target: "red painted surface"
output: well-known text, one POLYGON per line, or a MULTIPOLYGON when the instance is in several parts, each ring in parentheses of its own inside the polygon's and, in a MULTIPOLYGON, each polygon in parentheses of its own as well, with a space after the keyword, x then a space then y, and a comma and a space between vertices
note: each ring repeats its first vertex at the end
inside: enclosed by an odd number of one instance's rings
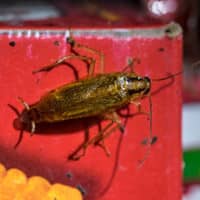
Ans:
MULTIPOLYGON (((16 167, 23 170, 29 175, 41 175, 53 182, 62 182, 66 184, 82 187, 86 193, 85 199, 90 200, 100 199, 107 200, 127 199, 172 200, 179 200, 181 196, 181 146, 180 142, 181 88, 180 76, 174 78, 174 81, 168 80, 152 83, 152 92, 158 91, 152 95, 153 109, 153 134, 158 137, 158 141, 152 146, 150 154, 142 167, 138 168, 138 160, 142 159, 148 148, 140 143, 149 135, 149 121, 145 115, 130 116, 123 136, 118 130, 105 140, 111 152, 111 157, 107 158, 100 147, 89 147, 85 157, 76 162, 69 161, 65 158, 82 142, 86 123, 91 124, 90 120, 79 120, 72 122, 68 122, 53 126, 46 126, 33 136, 25 134, 22 142, 16 150, 12 148, 17 140, 19 132, 15 130, 12 123, 16 116, 6 104, 10 103, 22 111, 22 107, 17 100, 18 95, 30 104, 36 102, 46 92, 63 84, 74 80, 74 73, 69 67, 63 66, 50 72, 33 75, 32 71, 53 62, 62 56, 70 54, 69 47, 65 42, 66 38, 62 35, 43 35, 38 38, 24 34, 20 36, 4 34, 0 36, 0 46, 1 50, 0 61, 0 83, 1 101, 0 108, 1 112, 0 129, 0 161, 7 167, 16 167), (8 45, 10 41, 15 41, 15 46, 8 45), (55 41, 59 42, 60 46, 54 45, 55 41)), ((79 36, 76 41, 103 52, 105 56, 105 73, 122 70, 126 63, 128 57, 137 57, 141 59, 141 63, 135 66, 135 70, 138 74, 152 78, 160 78, 180 70, 182 41, 181 36, 173 38, 165 37, 119 37, 115 36, 109 37, 97 36, 93 37, 79 36)), ((80 77, 86 76, 86 68, 84 63, 74 60, 70 62, 75 66, 80 77)), ((95 136, 98 127, 93 123, 89 133, 95 136)), ((148 98, 142 101, 142 108, 148 112, 148 98)), ((134 105, 130 105, 130 112, 135 113, 136 109, 134 105)), ((89 54, 97 59, 98 66, 98 56, 89 54)), ((107 123, 103 121, 102 126, 107 123)))
MULTIPOLYGON (((175 77, 173 81, 169 80, 152 83, 153 123, 153 134, 158 137, 158 141, 152 146, 150 154, 142 167, 138 168, 138 161, 144 157, 147 147, 140 143, 149 135, 149 121, 145 115, 137 115, 133 117, 122 117, 122 121, 127 121, 124 135, 117 131, 105 140, 111 152, 111 157, 107 157, 99 147, 89 147, 85 157, 76 162, 67 160, 67 156, 83 141, 85 126, 90 126, 91 137, 97 133, 98 127, 94 119, 84 119, 65 122, 60 124, 40 126, 33 137, 26 133, 20 146, 16 150, 13 148, 18 138, 19 132, 13 128, 13 121, 16 117, 12 110, 6 105, 10 103, 21 111, 23 109, 17 99, 18 95, 30 104, 35 103, 44 93, 61 85, 75 80, 73 70, 66 66, 58 68, 49 73, 44 73, 33 75, 32 71, 53 62, 63 56, 71 53, 66 42, 66 36, 58 31, 63 31, 70 27, 93 30, 97 30, 97 36, 80 35, 76 37, 77 41, 104 53, 105 57, 105 73, 122 70, 127 63, 127 59, 131 57, 139 57, 142 63, 135 65, 135 71, 142 76, 148 76, 152 78, 160 78, 176 72, 180 71, 181 63, 182 40, 181 35, 173 38, 155 35, 164 19, 152 19, 124 4, 120 6, 111 4, 106 6, 102 5, 92 8, 85 4, 79 7, 60 1, 54 5, 60 10, 60 15, 51 19, 27 20, 26 16, 22 21, 19 13, 25 10, 18 11, 14 20, 0 22, 0 90, 1 94, 0 115, 0 161, 7 167, 18 167, 30 176, 37 175, 43 176, 52 182, 60 182, 71 185, 81 187, 85 194, 84 200, 115 200, 120 199, 179 200, 181 196, 181 149, 180 138, 181 104, 181 77, 175 77), (114 35, 118 28, 124 28, 125 33, 134 28, 140 28, 137 36, 132 35, 119 37, 114 35), (155 29, 150 37, 147 33, 150 27, 155 29), (108 36, 98 33, 106 28, 108 36), (36 30, 39 30, 45 34, 39 34, 36 30), (56 30, 53 34, 49 33, 56 30)), ((77 70, 79 77, 86 76, 86 64, 76 60, 70 62, 77 70)), ((149 111, 148 99, 143 99, 141 103, 144 110, 149 111)), ((80 51, 78 52, 94 57, 99 65, 98 56, 80 51)), ((129 105, 129 113, 135 113, 136 109, 134 105, 129 105)), ((108 122, 102 122, 102 128, 108 122)), ((126 113, 127 109, 120 111, 126 113)))

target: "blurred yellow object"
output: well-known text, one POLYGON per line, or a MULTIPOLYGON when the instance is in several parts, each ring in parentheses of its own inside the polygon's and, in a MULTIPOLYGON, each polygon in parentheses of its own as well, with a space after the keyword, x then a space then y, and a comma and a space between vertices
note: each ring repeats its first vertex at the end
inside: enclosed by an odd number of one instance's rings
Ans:
POLYGON ((56 184, 52 185, 45 179, 41 177, 37 176, 32 177, 28 178, 26 176, 21 170, 15 169, 10 169, 6 171, 5 167, 1 164, 0 165, 0 200, 56 200, 82 200, 82 197, 80 191, 72 187, 60 184, 56 184))

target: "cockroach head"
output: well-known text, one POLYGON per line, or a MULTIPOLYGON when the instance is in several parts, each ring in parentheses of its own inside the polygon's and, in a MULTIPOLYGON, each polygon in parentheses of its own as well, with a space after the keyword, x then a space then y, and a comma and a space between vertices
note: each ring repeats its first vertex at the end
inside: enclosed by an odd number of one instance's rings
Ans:
POLYGON ((144 77, 136 76, 132 74, 130 74, 127 78, 127 86, 129 94, 132 95, 138 94, 142 95, 146 95, 150 92, 151 86, 151 81, 148 77, 144 77))
POLYGON ((25 108, 21 113, 12 105, 10 104, 7 105, 16 113, 17 116, 18 117, 13 120, 13 125, 16 130, 30 130, 29 123, 28 123, 29 121, 27 111, 25 108))
POLYGON ((15 129, 20 131, 19 137, 17 142, 14 147, 14 148, 18 148, 17 147, 20 143, 22 139, 24 130, 26 130, 32 133, 35 131, 35 122, 32 120, 31 119, 30 110, 28 108, 30 107, 25 106, 24 110, 20 113, 17 109, 18 108, 16 108, 10 104, 7 105, 16 113, 17 116, 18 117, 13 120, 13 125, 15 129))

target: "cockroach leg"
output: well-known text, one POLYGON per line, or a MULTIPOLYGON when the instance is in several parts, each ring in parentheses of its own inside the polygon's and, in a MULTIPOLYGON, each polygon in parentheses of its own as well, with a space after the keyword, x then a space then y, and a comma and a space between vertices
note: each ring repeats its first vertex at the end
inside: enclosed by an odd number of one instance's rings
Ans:
MULTIPOLYGON (((113 124, 113 121, 111 122, 102 130, 97 134, 98 135, 94 137, 90 140, 87 139, 83 144, 79 146, 75 152, 76 155, 80 150, 83 150, 83 153, 81 155, 77 156, 75 156, 76 160, 80 159, 80 157, 84 156, 87 149, 89 145, 93 145, 96 141, 96 138, 99 138, 100 141, 100 139, 103 140, 102 137, 103 137, 103 133, 109 129, 113 124)), ((104 151, 107 156, 111 155, 110 154, 108 148, 104 145, 106 144, 101 143, 103 144, 99 145, 104 151)), ((100 142, 99 140, 98 142, 100 142)), ((96 145, 98 145, 97 143, 96 145)))
POLYGON ((65 56, 63 57, 58 60, 54 63, 52 64, 41 68, 33 71, 32 73, 35 74, 41 72, 48 72, 55 68, 60 66, 60 64, 65 63, 67 60, 72 59, 76 59, 76 58, 81 60, 84 61, 89 62, 89 64, 90 66, 88 67, 93 69, 95 65, 95 60, 92 58, 84 56, 77 55, 71 54, 73 55, 65 56))
POLYGON ((101 141, 97 141, 99 142, 94 144, 97 145, 103 149, 107 157, 110 157, 111 154, 109 149, 108 148, 105 144, 104 140, 101 141))
POLYGON ((147 115, 147 117, 149 117, 150 113, 143 110, 141 104, 141 102, 139 101, 131 101, 131 103, 135 105, 137 110, 137 113, 145 115, 147 115))
POLYGON ((87 142, 88 144, 89 138, 89 130, 88 128, 85 130, 84 139, 83 143, 78 146, 68 157, 69 160, 78 160, 85 155, 86 151, 86 148, 88 147, 84 147, 87 142), (82 152, 80 155, 79 152, 82 151, 82 152))
POLYGON ((140 63, 140 59, 138 58, 129 58, 128 61, 128 63, 126 67, 125 66, 123 70, 122 71, 122 72, 126 72, 130 69, 131 72, 134 72, 134 69, 135 63, 140 63))
POLYGON ((116 125, 112 128, 106 132, 105 133, 105 134, 98 135, 92 139, 94 140, 91 142, 95 144, 93 145, 97 145, 100 146, 104 145, 104 142, 105 138, 109 137, 115 130, 120 129, 119 125, 118 124, 116 125))
MULTIPOLYGON (((81 44, 76 42, 71 33, 70 31, 70 35, 67 39, 67 42, 70 44, 73 49, 76 48, 81 48, 86 50, 87 51, 98 55, 100 58, 99 73, 104 73, 104 54, 100 51, 97 50, 81 44)), ((94 73, 94 68, 90 68, 89 71, 89 75, 93 75, 94 73)))
POLYGON ((104 127, 97 135, 89 140, 89 134, 87 130, 87 134, 85 136, 84 142, 68 157, 68 159, 73 160, 78 160, 85 155, 88 146, 92 145, 96 145, 102 148, 107 156, 110 156, 110 152, 106 145, 105 146, 104 139, 106 138, 113 132, 117 129, 119 129, 123 132, 124 131, 124 127, 121 124, 121 122, 117 114, 118 113, 113 112, 113 113, 104 116, 105 119, 109 119, 112 121, 104 127), (112 127, 114 123, 116 123, 118 124, 113 127, 112 127), (82 152, 79 156, 78 154, 81 150, 82 152))
POLYGON ((139 101, 131 101, 131 103, 135 105, 137 109, 137 112, 140 113, 144 113, 148 115, 148 113, 144 112, 142 112, 141 102, 139 101))
POLYGON ((24 106, 26 110, 30 110, 30 107, 27 102, 26 102, 22 99, 24 98, 18 97, 18 99, 23 106, 24 106))
POLYGON ((107 156, 110 156, 110 153, 104 142, 105 138, 109 137, 116 129, 119 129, 123 134, 124 130, 124 126, 122 125, 120 120, 116 112, 114 112, 112 113, 104 116, 105 119, 109 119, 112 121, 102 130, 94 137, 88 142, 88 145, 90 145, 92 144, 100 146, 103 149, 107 156), (115 122, 116 125, 113 127, 112 127, 115 122))
POLYGON ((87 145, 93 145, 97 146, 97 145, 102 148, 107 156, 110 156, 110 152, 108 148, 106 146, 104 142, 104 133, 108 131, 112 126, 114 122, 112 120, 110 123, 105 126, 107 127, 104 127, 101 131, 100 130, 98 134, 89 141, 87 145))

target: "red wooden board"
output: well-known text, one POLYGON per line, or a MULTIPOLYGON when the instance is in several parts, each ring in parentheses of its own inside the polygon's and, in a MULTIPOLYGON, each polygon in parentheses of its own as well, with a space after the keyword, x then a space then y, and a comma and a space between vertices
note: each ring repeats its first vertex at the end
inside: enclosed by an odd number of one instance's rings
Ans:
MULTIPOLYGON (((17 99, 18 95, 30 104, 35 103, 44 93, 61 85, 74 80, 74 73, 70 68, 64 65, 50 72, 33 75, 32 71, 53 62, 63 56, 71 53, 66 42, 67 31, 63 29, 55 30, 20 30, 16 29, 8 31, 1 28, 0 33, 0 86, 1 98, 0 111, 1 115, 0 126, 0 161, 7 167, 18 167, 29 175, 39 175, 43 176, 52 182, 60 182, 71 185, 81 187, 85 193, 84 199, 91 200, 99 199, 106 200, 128 199, 177 200, 181 198, 181 144, 180 139, 181 105, 181 76, 176 77, 172 80, 166 80, 152 83, 153 123, 153 134, 158 137, 158 141, 152 146, 150 154, 142 166, 138 168, 138 161, 144 157, 147 147, 140 143, 149 135, 149 121, 145 115, 139 115, 132 117, 122 117, 123 121, 128 120, 123 136, 119 131, 115 131, 110 137, 106 139, 106 143, 112 155, 108 158, 100 147, 90 147, 84 157, 76 162, 67 160, 67 156, 83 141, 85 127, 86 123, 91 124, 90 132, 91 136, 97 134, 97 126, 88 119, 68 122, 53 126, 46 126, 32 137, 26 133, 20 146, 15 150, 13 147, 17 140, 19 133, 13 126, 13 121, 16 117, 15 113, 6 105, 10 103, 21 111, 23 109, 17 99), (59 45, 55 44, 57 40, 59 45)), ((160 78, 180 71, 182 54, 182 39, 180 29, 175 25, 171 33, 166 25, 154 28, 132 29, 94 30, 96 29, 84 30, 72 29, 73 34, 77 41, 104 53, 105 57, 105 73, 121 71, 127 63, 127 58, 136 57, 141 60, 140 64, 136 64, 135 71, 142 76, 148 76, 152 78, 160 78)), ((80 77, 86 76, 86 64, 76 60, 70 61, 77 70, 80 77)), ((149 107, 147 98, 141 101, 143 110, 148 111, 149 107)), ((97 66, 100 60, 96 54, 84 53, 97 59, 97 66)), ((129 106, 131 113, 136 113, 136 108, 133 104, 129 106)), ((126 108, 121 112, 126 113, 126 108)), ((108 122, 103 122, 103 127, 108 122)), ((86 51, 78 51, 82 54, 86 51)))

